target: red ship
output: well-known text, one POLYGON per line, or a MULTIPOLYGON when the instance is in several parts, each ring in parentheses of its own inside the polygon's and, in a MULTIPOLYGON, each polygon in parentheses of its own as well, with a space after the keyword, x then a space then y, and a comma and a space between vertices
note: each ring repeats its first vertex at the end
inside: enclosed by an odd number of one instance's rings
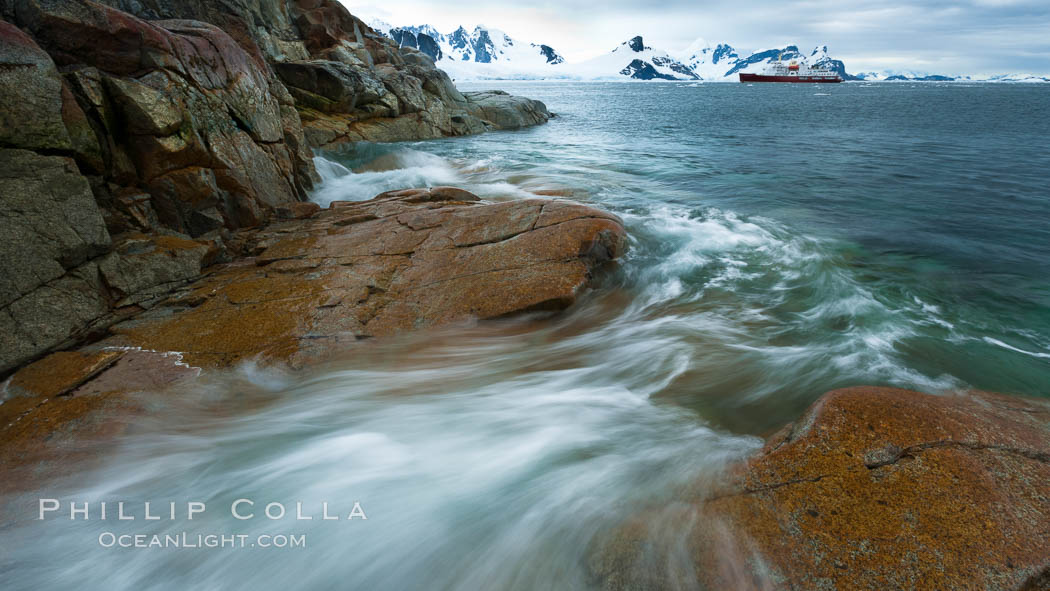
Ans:
POLYGON ((779 61, 771 64, 769 68, 761 74, 749 73, 739 73, 740 82, 772 82, 795 83, 838 83, 843 81, 841 77, 833 71, 817 67, 811 67, 807 65, 800 65, 795 60, 786 65, 779 61))

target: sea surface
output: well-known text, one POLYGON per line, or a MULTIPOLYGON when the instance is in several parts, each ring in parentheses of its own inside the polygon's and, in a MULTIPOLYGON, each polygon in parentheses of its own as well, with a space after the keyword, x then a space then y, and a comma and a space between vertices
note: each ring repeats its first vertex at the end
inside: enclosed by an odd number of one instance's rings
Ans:
MULTIPOLYGON (((324 181, 314 200, 367 199, 385 190, 432 185, 457 185, 494 201, 554 193, 615 212, 623 218, 631 237, 630 252, 572 310, 554 317, 462 324, 363 346, 328 364, 300 373, 246 366, 175 393, 143 394, 158 409, 97 466, 85 467, 13 503, 22 515, 0 527, 0 578, 5 589, 249 589, 474 590, 591 589, 597 584, 587 569, 595 548, 624 518, 665 507, 720 481, 726 463, 745 456, 829 389, 861 384, 905 387, 933 393, 972 387, 1028 396, 1050 396, 1050 87, 1043 85, 900 83, 849 83, 831 86, 676 83, 573 83, 497 82, 460 84, 465 91, 496 87, 542 100, 559 116, 538 128, 432 141, 355 147, 318 156, 324 181), (97 538, 103 534, 306 534, 307 548, 102 548, 97 538), (37 497, 79 501, 127 500, 137 521, 35 521, 37 497), (142 501, 179 502, 179 520, 143 521, 142 501), (239 497, 254 500, 256 519, 234 520, 228 508, 239 497), (322 520, 322 502, 344 518, 358 501, 368 520, 322 520), (271 500, 288 508, 284 520, 260 517, 271 500), (206 502, 207 513, 184 520, 186 501, 206 502), (293 519, 297 500, 314 520, 293 519)), ((661 547, 672 548, 692 524, 679 521, 653 528, 661 547)), ((685 555, 654 557, 656 567, 685 564, 685 555)))

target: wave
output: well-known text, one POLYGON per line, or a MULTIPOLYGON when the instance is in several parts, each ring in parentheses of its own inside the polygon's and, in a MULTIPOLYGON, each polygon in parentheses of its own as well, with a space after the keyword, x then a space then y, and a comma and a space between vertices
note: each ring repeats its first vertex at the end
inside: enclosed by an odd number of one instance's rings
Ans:
POLYGON ((530 174, 515 173, 503 169, 497 158, 448 158, 401 145, 360 144, 344 151, 315 156, 314 161, 322 182, 310 198, 324 207, 337 200, 358 201, 370 199, 383 192, 401 189, 453 185, 467 190, 483 198, 493 200, 528 198, 565 192, 564 186, 530 174))
POLYGON ((11 588, 137 589, 163 582, 166 587, 244 589, 322 589, 340 581, 361 589, 588 589, 587 554, 593 537, 635 511, 665 502, 679 489, 756 449, 761 441, 716 430, 685 409, 652 401, 652 390, 683 374, 687 366, 676 352, 654 347, 648 339, 626 338, 597 352, 588 338, 556 338, 554 326, 524 338, 514 322, 495 327, 458 328, 405 337, 309 372, 293 374, 247 366, 233 372, 208 375, 191 388, 147 399, 158 412, 142 419, 101 467, 11 502, 24 519, 5 524, 0 541, 9 550, 0 559, 0 570, 11 588), (171 499, 204 502, 208 511, 192 520, 143 521, 141 508, 136 521, 35 521, 38 497, 75 501, 153 501, 164 508, 171 499), (95 542, 102 533, 175 535, 185 531, 192 536, 210 533, 307 535, 307 549, 133 550, 105 549, 95 542), (366 513, 367 521, 322 521, 318 514, 325 501, 344 516, 356 501, 366 513), (238 498, 253 499, 257 520, 233 519, 228 507, 238 498), (291 507, 288 518, 274 521, 260 517, 268 501, 291 507), (313 520, 291 519, 299 501, 313 520), (63 561, 54 562, 52 548, 64 548, 63 561), (295 569, 287 553, 299 553, 295 569))
MULTIPOLYGON (((595 278, 602 288, 584 294, 570 313, 471 323, 357 345, 342 357, 298 373, 246 364, 231 372, 207 372, 189 388, 142 395, 150 412, 95 466, 70 467, 69 476, 7 503, 22 519, 7 521, 0 530, 0 571, 8 587, 29 589, 173 587, 243 589, 355 587, 365 589, 586 589, 594 585, 585 568, 592 541, 624 519, 717 486, 727 464, 757 450, 765 434, 798 416, 818 395, 832 388, 862 384, 891 385, 934 392, 965 387, 969 359, 984 374, 1000 358, 1041 366, 1015 383, 1043 384, 1047 340, 1038 321, 1027 332, 1009 326, 1019 312, 997 316, 942 286, 930 287, 911 261, 799 229, 774 217, 792 207, 764 182, 719 179, 711 174, 727 144, 687 143, 667 149, 647 143, 644 132, 682 130, 681 120, 631 127, 641 107, 617 112, 601 92, 601 102, 566 114, 537 130, 413 144, 361 144, 315 158, 322 182, 312 196, 317 203, 368 199, 386 190, 453 184, 492 200, 551 195, 591 199, 624 218, 632 245, 619 267, 595 278), (101 550, 96 541, 101 528, 122 532, 306 533, 310 544, 295 560, 264 550, 193 552, 101 550), (33 505, 39 496, 79 500, 201 500, 210 512, 194 523, 34 521, 33 505), (357 500, 368 514, 367 522, 233 521, 228 504, 240 497, 316 507, 327 500, 342 514, 357 500), (717 201, 697 191, 730 181, 765 215, 744 215, 730 194, 717 201)), ((662 523, 658 535, 686 537, 690 522, 662 523)), ((729 152, 746 163, 760 156, 729 152)))
POLYGON ((1007 350, 1038 358, 1046 359, 1050 359, 1050 353, 1045 353, 1029 351, 1012 346, 997 339, 985 336, 982 340, 985 342, 1007 350))
MULTIPOLYGON (((20 539, 0 561, 6 582, 16 588, 142 589, 163 577, 169 587, 242 589, 326 588, 336 580, 371 589, 587 589, 592 582, 585 567, 595 540, 625 518, 717 485, 727 464, 757 450, 762 440, 721 427, 729 422, 742 432, 768 431, 768 417, 743 418, 741 410, 758 401, 803 405, 838 377, 934 387, 938 381, 907 367, 895 348, 912 334, 923 303, 895 311, 857 280, 832 245, 760 217, 747 218, 716 208, 693 209, 668 205, 622 212, 634 242, 621 270, 567 315, 459 325, 374 343, 322 366, 295 373, 247 364, 231 372, 206 374, 190 388, 144 396, 154 413, 140 419, 103 465, 12 501, 24 518, 0 531, 0 543, 20 539), (243 549, 219 552, 140 551, 136 556, 99 547, 96 540, 101 532, 161 534, 306 534, 305 568, 291 568, 271 550, 243 549), (35 521, 35 498, 70 500, 201 501, 209 511, 192 522, 35 521), (367 521, 234 520, 228 508, 237 498, 304 506, 311 515, 326 501, 344 515, 356 501, 367 514, 367 521), (724 410, 694 410, 697 400, 719 400, 724 410), (77 549, 56 563, 49 548, 77 549)), ((688 535, 688 521, 660 528, 662 540, 688 535)))
POLYGON ((326 207, 335 200, 360 201, 370 199, 383 192, 399 189, 461 184, 463 180, 461 173, 445 159, 425 152, 410 150, 400 150, 382 156, 373 161, 359 166, 353 170, 337 162, 321 156, 314 157, 315 164, 322 179, 322 183, 312 196, 312 200, 326 207))
POLYGON ((743 219, 734 213, 712 208, 691 211, 685 208, 660 207, 626 216, 635 236, 636 250, 628 257, 629 270, 641 293, 633 305, 652 315, 672 310, 677 321, 671 330, 704 351, 693 361, 698 373, 714 374, 701 389, 734 388, 737 397, 754 400, 777 395, 812 397, 831 387, 861 383, 885 384, 935 391, 961 386, 958 380, 946 375, 928 375, 914 369, 900 349, 908 340, 919 335, 928 313, 921 303, 887 301, 858 279, 841 256, 837 244, 794 233, 791 229, 764 218, 743 219))
MULTIPOLYGON (((697 210, 678 205, 665 204, 622 211, 634 245, 624 262, 624 273, 634 298, 615 321, 607 319, 592 331, 595 339, 621 338, 620 330, 644 335, 652 342, 682 348, 693 373, 711 374, 715 365, 722 370, 700 389, 735 388, 742 399, 755 400, 784 395, 808 400, 833 386, 872 383, 938 391, 962 386, 962 381, 947 375, 929 375, 912 367, 901 349, 938 318, 921 300, 897 302, 880 297, 856 277, 839 253, 841 246, 799 234, 792 229, 762 217, 744 218, 732 212, 713 208, 697 210)), ((322 188, 329 199, 366 199, 383 190, 454 183, 489 199, 533 198, 537 181, 503 169, 497 154, 479 158, 445 158, 404 146, 386 147, 371 146, 354 153, 335 155, 344 163, 322 188)))

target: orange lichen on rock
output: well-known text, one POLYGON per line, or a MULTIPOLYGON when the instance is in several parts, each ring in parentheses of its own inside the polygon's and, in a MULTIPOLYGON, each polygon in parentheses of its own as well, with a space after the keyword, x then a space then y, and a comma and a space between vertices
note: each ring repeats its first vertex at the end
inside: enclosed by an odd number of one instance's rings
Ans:
MULTIPOLYGON (((693 580, 713 589, 1045 589, 1050 560, 1050 402, 979 392, 937 396, 902 390, 866 387, 831 391, 815 403, 801 420, 772 437, 761 452, 735 470, 727 488, 705 494, 684 511, 696 521, 688 537, 695 567, 693 580)), ((646 514, 612 537, 596 561, 608 588, 618 588, 637 574, 654 572, 638 568, 635 549, 660 533, 646 514)), ((672 584, 665 571, 655 586, 672 584)))
POLYGON ((13 489, 40 475, 34 468, 37 463, 61 459, 66 461, 92 453, 91 447, 77 446, 67 449, 65 444, 89 438, 106 438, 120 432, 126 424, 113 416, 137 412, 135 402, 124 395, 135 391, 160 389, 176 381, 197 375, 197 370, 182 363, 177 354, 121 349, 54 352, 19 370, 4 384, 0 399, 0 467, 8 477, 0 481, 0 492, 13 489))
POLYGON ((109 343, 183 352, 191 365, 226 366, 249 357, 295 364, 364 339, 471 318, 484 319, 537 310, 560 310, 572 304, 599 265, 619 256, 626 242, 622 224, 616 216, 574 203, 536 199, 489 203, 466 191, 449 186, 389 192, 363 202, 334 202, 330 208, 305 219, 288 220, 251 233, 248 247, 255 257, 217 268, 161 305, 113 328, 109 343))
MULTIPOLYGON (((115 405, 134 414, 135 402, 124 393, 158 390, 207 368, 225 367, 246 359, 296 366, 341 350, 362 339, 471 318, 484 319, 537 310, 559 310, 571 305, 599 265, 620 255, 625 242, 624 228, 615 216, 573 203, 535 199, 491 204, 466 191, 448 186, 391 192, 363 202, 338 202, 323 212, 311 207, 289 212, 286 219, 262 229, 242 232, 233 239, 247 257, 211 269, 193 283, 161 282, 177 290, 158 303, 127 304, 129 310, 145 309, 110 328, 110 335, 84 350, 55 353, 19 370, 6 384, 0 408, 0 465, 21 467, 29 462, 65 456, 55 435, 119 428, 120 421, 93 420, 115 405)), ((202 257, 208 246, 174 237, 130 237, 124 241, 128 256, 105 270, 111 287, 130 285, 124 291, 134 292, 133 273, 120 273, 140 255, 176 259, 183 250, 202 257)))
POLYGON ((124 351, 74 352, 55 353, 25 367, 13 375, 4 385, 0 397, 0 437, 4 441, 3 452, 0 456, 0 465, 12 454, 20 455, 38 441, 44 439, 73 416, 78 416, 82 409, 79 400, 69 405, 72 392, 110 367, 123 355, 124 351))
POLYGON ((52 397, 66 394, 97 375, 117 361, 125 352, 120 350, 105 350, 93 352, 67 351, 54 353, 39 362, 28 365, 13 376, 7 386, 7 392, 13 397, 52 397))

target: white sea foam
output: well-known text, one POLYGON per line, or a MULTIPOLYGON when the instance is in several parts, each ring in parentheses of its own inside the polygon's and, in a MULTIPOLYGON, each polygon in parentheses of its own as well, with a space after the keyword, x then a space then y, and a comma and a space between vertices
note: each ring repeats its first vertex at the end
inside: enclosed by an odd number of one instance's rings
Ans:
POLYGON ((321 156, 315 158, 315 163, 321 162, 318 168, 325 182, 312 194, 312 200, 325 207, 335 200, 360 201, 370 199, 383 192, 399 189, 461 184, 462 177, 448 160, 428 153, 412 150, 403 150, 388 156, 384 166, 377 170, 364 169, 359 172, 352 172, 344 166, 321 156))
MULTIPOLYGON (((855 279, 848 269, 832 260, 832 247, 810 237, 798 235, 766 218, 743 218, 731 212, 710 208, 694 211, 678 206, 660 205, 637 212, 623 212, 635 245, 627 257, 626 271, 641 288, 620 319, 625 326, 637 321, 638 333, 653 341, 666 339, 667 324, 653 320, 688 301, 696 310, 681 316, 671 328, 670 348, 702 342, 729 350, 748 350, 751 356, 731 365, 766 377, 743 396, 758 400, 775 392, 794 379, 800 384, 825 382, 835 373, 849 373, 859 380, 924 389, 943 389, 960 383, 944 376, 927 376, 911 368, 899 352, 900 344, 920 334, 923 325, 936 324, 955 332, 938 310, 915 297, 915 307, 891 308, 855 279), (792 312, 801 297, 810 299, 807 305, 792 312), (793 342, 810 338, 805 346, 793 342), (786 341, 770 346, 768 340, 786 341)), ((499 169, 498 158, 451 160, 407 147, 367 158, 354 174, 335 169, 337 176, 324 189, 329 199, 368 198, 385 189, 454 183, 489 199, 526 198, 534 195, 499 169)))
POLYGON ((1045 353, 1039 352, 1029 351, 1012 346, 997 339, 989 337, 983 337, 983 341, 988 343, 1005 349, 1037 358, 1050 359, 1050 352, 1045 353))
POLYGON ((179 395, 156 397, 157 414, 143 417, 102 468, 28 495, 69 500, 196 500, 207 504, 207 512, 190 521, 42 521, 32 511, 5 526, 0 539, 9 550, 0 560, 6 583, 14 588, 142 588, 163 576, 167 586, 270 589, 327 587, 332 581, 352 581, 355 587, 374 589, 449 588, 478 589, 588 588, 587 553, 595 533, 650 503, 666 501, 672 491, 757 448, 759 440, 716 431, 683 409, 649 400, 652 393, 682 376, 689 366, 688 351, 626 328, 598 351, 591 332, 559 339, 543 330, 526 338, 487 329, 441 331, 381 344, 364 358, 345 360, 284 382, 284 373, 252 367, 206 377, 179 395), (226 532, 243 534, 306 533, 309 545, 293 560, 272 550, 141 551, 133 555, 97 547, 95 540, 102 531, 149 534, 226 532), (236 498, 254 499, 256 514, 270 501, 316 508, 325 501, 343 515, 354 500, 367 512, 367 522, 233 520, 228 506, 236 498), (56 564, 45 548, 75 548, 56 564), (536 338, 553 346, 535 347, 536 338))
POLYGON ((704 349, 706 359, 691 361, 696 370, 708 365, 720 367, 720 383, 750 385, 735 395, 757 401, 781 391, 787 383, 803 390, 807 384, 827 383, 836 375, 853 375, 856 383, 887 383, 934 392, 964 385, 947 375, 927 375, 910 367, 899 346, 918 335, 932 310, 917 298, 915 307, 891 307, 855 278, 848 268, 834 259, 833 245, 798 235, 766 218, 744 218, 711 207, 698 212, 678 207, 662 206, 624 216, 633 232, 642 235, 637 249, 627 256, 642 292, 632 308, 637 318, 669 306, 679 312, 675 324, 660 329, 704 349), (682 316, 678 306, 692 301, 693 313, 682 316))
MULTIPOLYGON (((99 553, 92 545, 99 523, 15 521, 0 528, 0 570, 11 589, 137 589, 145 587, 251 589, 354 587, 364 589, 585 589, 594 586, 584 566, 593 542, 636 510, 673 504, 679 490, 717 478, 725 463, 757 449, 759 440, 714 427, 728 424, 741 433, 763 433, 784 423, 830 387, 870 383, 932 391, 966 386, 959 378, 941 373, 935 358, 916 363, 915 354, 979 341, 952 302, 906 282, 886 286, 884 272, 868 257, 847 258, 843 245, 771 219, 706 206, 705 195, 683 194, 655 160, 660 150, 604 130, 557 134, 556 140, 536 141, 549 129, 567 130, 584 116, 570 112, 549 126, 515 136, 494 134, 439 143, 441 157, 421 145, 364 145, 315 161, 324 182, 313 195, 316 200, 367 199, 384 190, 452 183, 491 199, 530 197, 537 188, 582 187, 601 205, 623 215, 632 245, 619 270, 597 278, 608 288, 587 293, 567 315, 460 325, 368 344, 327 366, 296 373, 246 363, 232 371, 211 373, 177 390, 143 398, 157 412, 141 416, 105 464, 25 496, 202 500, 215 510, 198 523, 112 524, 118 531, 275 532, 271 522, 232 523, 223 508, 240 495, 288 503, 359 500, 368 512, 368 523, 277 527, 310 534, 310 549, 293 560, 265 551, 99 553)), ((680 551, 658 556, 658 567, 688 573, 692 555, 684 550, 695 515, 687 514, 652 530, 680 551)), ((1048 358, 1046 335, 1003 329, 1014 345, 986 336, 982 346, 1016 358, 1048 358)), ((711 161, 675 149, 670 159, 705 164, 711 161)), ((766 196, 773 211, 780 205, 774 187, 766 196)), ((628 121, 612 116, 616 129, 628 121)))
POLYGON ((494 158, 475 160, 453 160, 422 151, 401 147, 354 166, 353 170, 325 156, 315 156, 315 165, 324 182, 312 195, 312 200, 324 206, 336 200, 358 201, 370 199, 382 192, 400 189, 452 185, 468 190, 483 198, 495 200, 537 197, 531 190, 549 188, 532 178, 523 178, 524 183, 508 181, 494 158))
POLYGON ((321 179, 322 186, 334 180, 353 173, 347 168, 339 163, 321 156, 314 156, 313 161, 316 169, 321 179))
POLYGON ((196 366, 192 366, 183 361, 185 353, 177 351, 163 351, 133 346, 110 346, 103 349, 107 350, 130 351, 156 354, 162 357, 173 359, 173 365, 194 371, 196 375, 200 375, 202 368, 196 366))

